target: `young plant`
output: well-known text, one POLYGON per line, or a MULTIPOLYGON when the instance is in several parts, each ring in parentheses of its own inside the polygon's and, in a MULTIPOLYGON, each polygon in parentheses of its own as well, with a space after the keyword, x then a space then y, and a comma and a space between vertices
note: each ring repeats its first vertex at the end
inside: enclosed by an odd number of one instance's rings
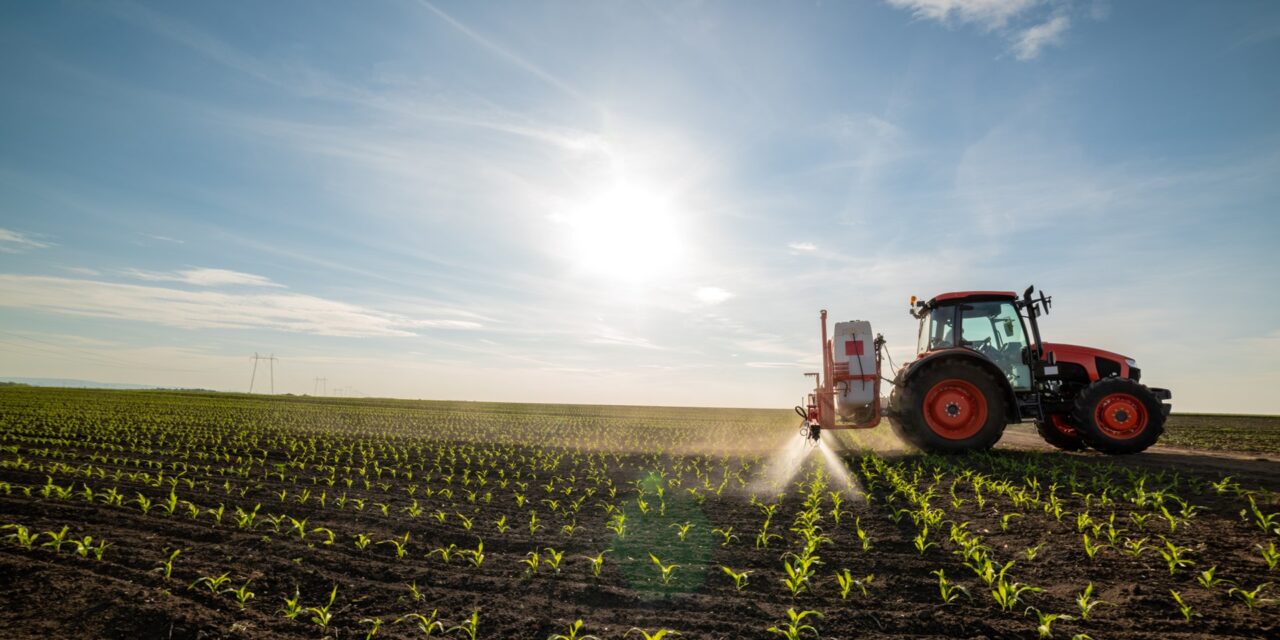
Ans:
POLYGON ((652 553, 648 553, 654 565, 657 566, 660 571, 661 578, 663 585, 669 585, 675 570, 681 565, 675 564, 663 564, 659 558, 652 553))
POLYGON ((608 550, 604 550, 593 556, 582 556, 590 562, 592 574, 594 578, 599 578, 602 570, 604 559, 604 555, 610 551, 608 550))
POLYGON ((367 625, 370 626, 370 630, 366 633, 365 640, 371 640, 378 632, 384 622, 382 618, 365 618, 358 621, 361 626, 367 625))
POLYGON ((297 618, 304 610, 300 603, 300 594, 298 588, 295 586, 295 592, 292 598, 284 598, 284 605, 278 612, 288 619, 293 620, 297 618))
POLYGON ((1234 587, 1229 590, 1227 594, 1240 598, 1246 605, 1251 610, 1267 602, 1260 597, 1263 590, 1273 584, 1269 582, 1259 585, 1251 591, 1238 587, 1234 587))
POLYGON ((1052 623, 1060 619, 1067 620, 1074 619, 1070 616, 1062 614, 1046 614, 1033 607, 1028 607, 1027 612, 1034 612, 1037 619, 1037 630, 1039 638, 1046 639, 1052 637, 1052 623))
POLYGON ((193 589, 199 585, 205 585, 213 595, 217 595, 223 591, 223 586, 230 581, 229 572, 216 576, 202 576, 188 586, 188 590, 193 589))
POLYGON ((1280 560, 1280 554, 1277 550, 1274 542, 1270 542, 1268 547, 1264 548, 1261 544, 1255 545, 1259 550, 1263 559, 1269 570, 1275 570, 1280 560))
POLYGON ((254 597, 254 593, 248 590, 248 587, 251 580, 247 580, 244 584, 237 588, 233 589, 228 589, 227 591, 233 594, 238 603, 240 608, 244 609, 248 601, 254 597))
POLYGON ((449 564, 452 558, 459 555, 457 544, 451 543, 446 546, 439 547, 430 551, 426 557, 430 557, 439 554, 442 560, 445 564, 449 564))
POLYGON ((1190 622, 1192 617, 1199 617, 1201 614, 1194 612, 1191 606, 1185 603, 1181 597, 1178 591, 1170 589, 1170 593, 1177 606, 1179 611, 1186 621, 1190 622))
POLYGON ((680 541, 684 542, 688 533, 695 526, 689 522, 683 523, 675 523, 669 526, 673 528, 677 529, 677 534, 680 541))
POLYGON ((1000 524, 1002 532, 1008 532, 1012 518, 1018 517, 1022 517, 1023 514, 1019 513, 1008 513, 1001 516, 1000 520, 1000 524))
POLYGON ((937 546, 937 544, 928 540, 929 527, 925 525, 913 540, 913 545, 921 556, 931 547, 937 546))
POLYGON ((548 640, 599 640, 596 636, 590 635, 581 635, 585 625, 581 619, 576 619, 568 628, 566 634, 553 634, 548 637, 548 640))
POLYGON ((537 549, 526 554, 526 556, 522 561, 526 566, 526 573, 531 577, 537 574, 541 561, 541 555, 537 549))
POLYGON ((416 628, 426 637, 430 637, 437 632, 444 633, 445 629, 444 624, 438 618, 438 610, 432 610, 429 614, 425 615, 415 612, 407 614, 396 619, 394 623, 399 624, 406 621, 413 623, 416 628))
POLYGON ((998 605, 1005 611, 1012 611, 1019 602, 1024 594, 1030 592, 1040 592, 1040 588, 1027 585, 1017 582, 1011 582, 1004 579, 1002 571, 992 590, 991 595, 998 605))
POLYGON ((1091 613, 1092 609, 1100 604, 1109 604, 1102 600, 1093 598, 1094 585, 1090 581, 1081 593, 1076 595, 1075 600, 1080 612, 1080 619, 1084 620, 1088 620, 1091 613))
POLYGON ((772 626, 767 629, 768 632, 783 636, 787 640, 799 640, 806 633, 812 634, 815 638, 819 637, 818 631, 811 625, 803 622, 806 617, 811 616, 818 618, 824 617, 820 612, 808 610, 798 612, 793 608, 789 608, 787 613, 789 619, 781 624, 772 626))
POLYGON ((1041 543, 1032 547, 1029 547, 1024 550, 1024 554, 1029 562, 1034 560, 1040 550, 1045 546, 1046 542, 1041 542, 1041 543))
POLYGON ((365 551, 373 541, 370 535, 362 533, 354 535, 355 544, 356 548, 361 551, 365 551))
POLYGON ((1215 577, 1216 569, 1216 565, 1206 570, 1202 571, 1198 574, 1196 579, 1197 583, 1206 589, 1211 589, 1221 584, 1225 584, 1235 586, 1233 582, 1225 579, 1215 577))
POLYGON ((1157 551, 1166 562, 1170 572, 1170 575, 1174 575, 1178 569, 1192 566, 1194 562, 1185 558, 1184 554, 1190 551, 1190 548, 1177 546, 1167 539, 1165 541, 1165 549, 1157 549, 1157 551))
POLYGON ((724 547, 729 545, 732 540, 738 539, 738 537, 732 533, 733 527, 731 526, 726 529, 714 528, 712 532, 723 537, 720 546, 724 547))
POLYGON ((722 565, 721 568, 723 572, 731 578, 734 582, 736 590, 740 591, 748 585, 748 580, 750 571, 745 570, 741 572, 737 572, 730 568, 722 565))
MULTIPOLYGON (((158 567, 152 569, 152 571, 161 573, 164 580, 169 581, 171 577, 173 566, 177 556, 181 553, 181 549, 174 549, 165 560, 161 560, 158 567)), ((164 551, 170 551, 167 547, 164 551)))
POLYGON ((466 637, 470 640, 476 640, 478 632, 479 615, 477 610, 474 609, 470 617, 457 625, 449 628, 446 633, 457 633, 466 637))
POLYGON ((953 584, 948 581, 942 568, 930 573, 937 576, 941 598, 944 604, 950 604, 955 601, 962 595, 970 597, 967 588, 958 584, 953 584))
POLYGON ((46 547, 53 548, 55 553, 59 553, 63 545, 69 543, 67 537, 69 530, 69 526, 63 526, 59 532, 47 531, 42 534, 50 538, 48 541, 41 544, 42 547, 46 547))
POLYGON ((544 550, 547 552, 545 563, 553 569, 558 575, 560 572, 560 565, 564 556, 564 551, 558 551, 555 549, 547 546, 544 550))
POLYGON ((632 627, 624 636, 624 638, 631 636, 634 632, 640 634, 642 640, 662 640, 668 636, 676 636, 681 635, 680 633, 669 629, 663 628, 651 633, 639 628, 632 627))
POLYGON ((331 609, 336 599, 336 594, 339 587, 335 584, 332 590, 327 604, 321 607, 311 607, 306 610, 312 614, 311 621, 319 626, 323 629, 327 629, 332 621, 332 616, 331 609))
POLYGON ((864 597, 868 597, 868 587, 874 579, 874 574, 868 575, 861 579, 854 579, 848 569, 844 569, 835 575, 841 590, 841 595, 842 599, 847 599, 848 594, 852 587, 857 586, 864 597))
POLYGON ((11 539, 20 547, 29 550, 33 548, 41 534, 32 534, 28 528, 19 524, 8 524, 0 528, 7 529, 13 529, 15 532, 6 536, 5 539, 11 539))

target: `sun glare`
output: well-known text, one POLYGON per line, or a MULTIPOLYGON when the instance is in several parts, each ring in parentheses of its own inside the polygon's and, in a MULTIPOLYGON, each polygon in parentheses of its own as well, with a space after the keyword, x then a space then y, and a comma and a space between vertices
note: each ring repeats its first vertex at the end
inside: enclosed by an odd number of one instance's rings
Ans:
POLYGON ((649 282, 672 273, 684 258, 680 215, 671 200, 655 191, 633 185, 614 185, 583 200, 582 204, 553 218, 567 227, 570 257, 577 268, 589 274, 627 283, 649 282))

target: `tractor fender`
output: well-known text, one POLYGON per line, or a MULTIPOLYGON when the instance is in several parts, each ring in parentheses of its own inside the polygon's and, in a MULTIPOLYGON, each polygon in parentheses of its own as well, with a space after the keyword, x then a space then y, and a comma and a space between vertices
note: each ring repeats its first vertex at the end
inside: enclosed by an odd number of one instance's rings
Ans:
POLYGON ((894 381, 895 389, 902 388, 921 372, 933 365, 947 360, 960 359, 975 364, 987 372, 996 380, 1005 400, 1008 422, 1013 423, 1020 422, 1019 405, 1016 395, 1007 377, 987 358, 971 350, 963 348, 951 348, 933 351, 924 355, 899 371, 894 381))

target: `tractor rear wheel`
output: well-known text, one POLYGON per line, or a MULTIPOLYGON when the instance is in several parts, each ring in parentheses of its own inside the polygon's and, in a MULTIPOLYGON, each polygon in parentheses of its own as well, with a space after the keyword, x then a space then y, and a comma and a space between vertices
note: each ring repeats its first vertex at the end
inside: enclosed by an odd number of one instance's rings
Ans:
POLYGON ((1086 449, 1086 445, 1068 416, 1056 415, 1051 415, 1048 420, 1035 422, 1037 431, 1044 441, 1058 449, 1065 451, 1080 451, 1086 449))
POLYGON ((1156 442, 1162 433, 1165 418, 1160 401, 1148 388, 1132 380, 1112 377, 1099 380, 1084 389, 1076 398, 1073 414, 1074 422, 1083 441, 1091 447, 1103 453, 1114 455, 1130 454, 1143 451, 1156 442))
POLYGON ((1006 410, 1004 398, 996 381, 980 367, 963 361, 950 360, 934 364, 914 377, 891 397, 892 426, 900 438, 922 450, 933 453, 954 453, 989 449, 1000 439, 1006 424, 1006 410))

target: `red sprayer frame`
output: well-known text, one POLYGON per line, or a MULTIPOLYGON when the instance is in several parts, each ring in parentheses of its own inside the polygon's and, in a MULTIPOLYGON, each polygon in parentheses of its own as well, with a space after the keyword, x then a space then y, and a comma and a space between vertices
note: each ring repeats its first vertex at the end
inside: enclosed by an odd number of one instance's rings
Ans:
POLYGON ((880 399, 881 363, 881 350, 882 340, 877 336, 875 343, 875 374, 854 375, 846 370, 840 372, 833 359, 833 345, 828 337, 827 322, 827 310, 822 310, 820 314, 821 326, 822 372, 807 374, 817 377, 817 384, 814 391, 809 397, 804 428, 811 431, 815 426, 819 430, 836 429, 869 429, 879 425, 881 417, 880 399), (875 405, 868 420, 861 422, 837 422, 838 417, 835 408, 835 385, 842 382, 864 381, 869 378, 874 381, 873 401, 875 405))

